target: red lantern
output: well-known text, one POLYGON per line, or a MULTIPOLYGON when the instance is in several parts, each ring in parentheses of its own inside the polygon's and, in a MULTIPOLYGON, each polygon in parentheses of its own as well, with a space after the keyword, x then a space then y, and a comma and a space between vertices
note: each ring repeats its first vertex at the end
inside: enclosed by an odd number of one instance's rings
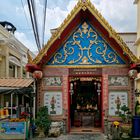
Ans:
POLYGON ((129 70, 128 74, 130 78, 134 78, 132 79, 136 78, 138 73, 137 70, 129 70))
POLYGON ((33 74, 33 78, 37 79, 41 79, 43 75, 42 72, 43 71, 34 71, 33 74))

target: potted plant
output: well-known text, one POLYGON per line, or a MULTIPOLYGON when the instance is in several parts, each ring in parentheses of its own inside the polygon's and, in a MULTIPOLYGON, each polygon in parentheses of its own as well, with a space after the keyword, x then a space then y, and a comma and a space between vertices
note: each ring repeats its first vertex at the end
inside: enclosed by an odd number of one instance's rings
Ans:
POLYGON ((35 119, 35 123, 39 131, 39 136, 37 137, 45 137, 45 132, 49 132, 48 131, 50 127, 51 122, 48 112, 48 108, 45 106, 41 107, 40 107, 38 112, 37 113, 37 118, 35 119))
POLYGON ((122 106, 121 107, 121 111, 119 115, 121 118, 123 123, 127 124, 131 122, 132 117, 132 113, 131 113, 129 108, 125 105, 124 105, 122 106))
POLYGON ((132 118, 132 114, 129 108, 125 105, 123 105, 122 107, 121 105, 121 109, 120 107, 121 111, 119 115, 121 117, 122 121, 121 129, 122 133, 122 137, 125 138, 129 138, 130 137, 129 134, 131 134, 131 130, 132 126, 131 122, 132 118))
POLYGON ((119 140, 120 138, 120 122, 116 121, 114 121, 111 126, 111 130, 112 138, 114 140, 119 140))

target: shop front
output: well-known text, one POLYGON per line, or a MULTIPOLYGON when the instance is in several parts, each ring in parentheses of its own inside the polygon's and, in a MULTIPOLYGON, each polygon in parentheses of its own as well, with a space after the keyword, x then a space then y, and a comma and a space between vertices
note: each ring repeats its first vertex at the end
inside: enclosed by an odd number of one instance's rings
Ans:
POLYGON ((35 107, 33 104, 34 100, 33 93, 34 89, 33 85, 34 81, 33 79, 18 79, 14 78, 6 79, 2 78, 4 79, 0 79, 0 139, 27 139, 29 135, 29 125, 34 113, 35 107))

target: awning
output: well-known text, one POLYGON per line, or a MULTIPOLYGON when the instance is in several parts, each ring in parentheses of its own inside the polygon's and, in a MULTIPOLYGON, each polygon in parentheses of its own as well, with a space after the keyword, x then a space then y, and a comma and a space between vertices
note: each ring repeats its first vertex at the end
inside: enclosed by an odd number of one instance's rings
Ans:
POLYGON ((32 84, 34 81, 34 79, 28 78, 25 79, 21 78, 1 78, 0 81, 0 94, 12 94, 10 93, 19 94, 29 94, 33 93, 33 84, 32 84))
POLYGON ((0 89, 5 87, 9 88, 7 87, 14 88, 18 88, 29 87, 34 81, 34 79, 28 78, 25 79, 21 78, 1 78, 0 81, 0 89))

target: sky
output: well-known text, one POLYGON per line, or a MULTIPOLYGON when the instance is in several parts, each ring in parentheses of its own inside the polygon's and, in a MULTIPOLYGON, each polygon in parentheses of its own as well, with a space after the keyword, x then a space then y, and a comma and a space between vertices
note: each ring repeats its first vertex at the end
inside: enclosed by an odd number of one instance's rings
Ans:
MULTIPOLYGON (((15 37, 20 41, 28 48, 32 51, 36 53, 37 53, 38 50, 35 41, 31 24, 30 17, 27 4, 27 0, 3 0, 0 5, 0 21, 7 21, 13 24, 17 29, 15 33, 15 37)), ((116 31, 117 32, 136 32, 136 28, 137 6, 133 4, 134 0, 91 0, 92 3, 96 8, 109 23, 116 31)), ((48 0, 47 2, 46 19, 45 28, 44 43, 46 44, 48 39, 51 37, 50 29, 53 29, 59 27, 60 25, 70 12, 79 0, 48 0)), ((38 24, 39 30, 39 34, 42 41, 42 29, 43 15, 42 17, 43 11, 43 1, 45 0, 35 0, 36 4, 36 9, 38 24)))

